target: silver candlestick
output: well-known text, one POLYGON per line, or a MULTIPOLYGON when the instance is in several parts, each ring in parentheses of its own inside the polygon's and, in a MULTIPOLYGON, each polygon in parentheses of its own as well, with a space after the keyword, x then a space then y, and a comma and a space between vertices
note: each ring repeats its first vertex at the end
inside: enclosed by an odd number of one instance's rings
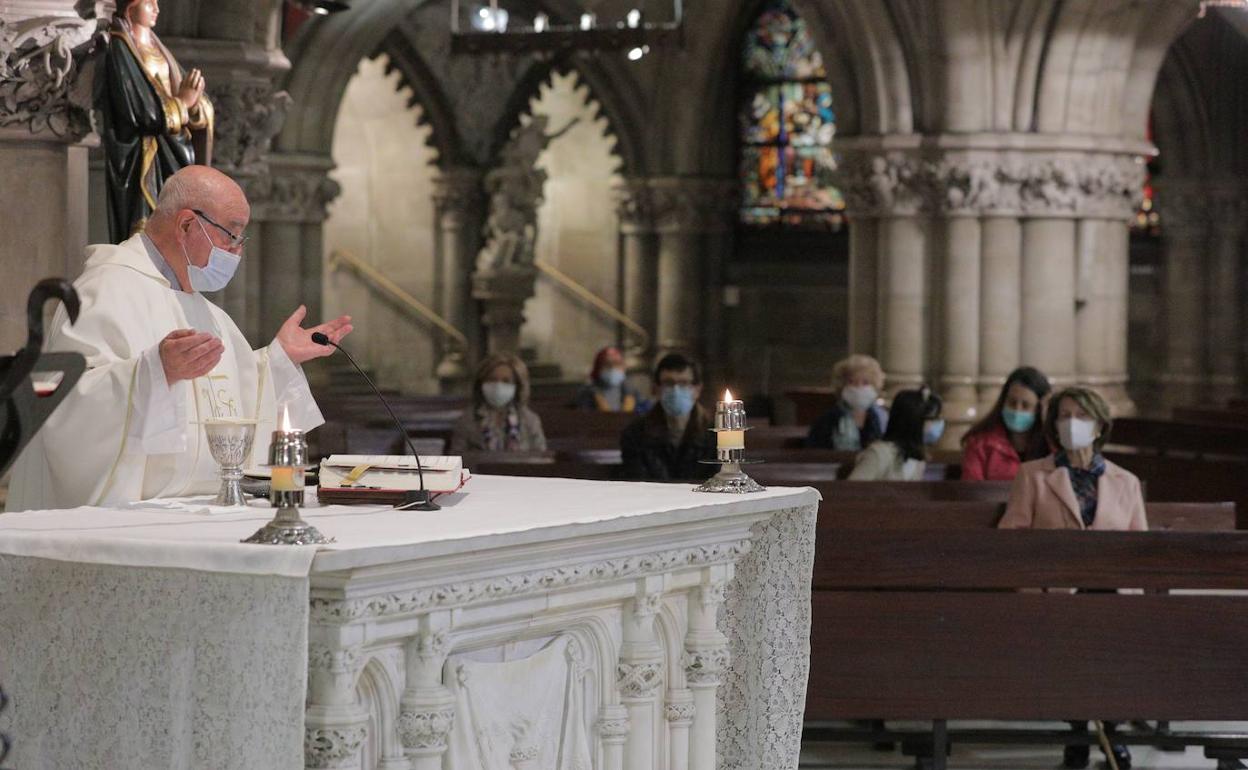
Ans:
POLYGON ((307 441, 302 431, 278 429, 272 433, 268 467, 271 469, 270 502, 278 510, 273 519, 242 543, 280 545, 307 545, 333 543, 335 539, 325 537, 314 526, 301 519, 299 507, 304 501, 304 475, 308 466, 307 441))
POLYGON ((749 460, 744 457, 744 435, 749 429, 742 400, 731 400, 731 394, 726 394, 725 400, 718 403, 715 416, 715 426, 709 430, 716 434, 716 459, 700 461, 704 463, 721 465, 721 471, 693 490, 697 492, 728 493, 745 493, 765 491, 765 487, 757 483, 741 469, 741 465, 761 462, 757 460, 749 460))
POLYGON ((229 506, 244 506, 246 502, 241 486, 243 474, 243 466, 251 452, 256 428, 255 421, 241 420, 208 420, 203 423, 212 457, 221 467, 221 475, 222 483, 218 494, 213 502, 218 505, 229 506))

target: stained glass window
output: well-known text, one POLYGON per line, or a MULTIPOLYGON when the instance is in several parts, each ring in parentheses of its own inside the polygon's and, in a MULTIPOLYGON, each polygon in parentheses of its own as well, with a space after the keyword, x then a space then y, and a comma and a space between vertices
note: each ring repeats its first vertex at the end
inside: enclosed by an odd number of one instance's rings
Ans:
POLYGON ((830 179, 835 163, 831 147, 835 131, 835 112, 823 62, 804 21, 782 0, 772 0, 766 4, 747 35, 743 55, 743 97, 739 113, 741 152, 740 169, 743 193, 741 221, 750 225, 792 225, 836 229, 843 223, 844 200, 830 179))

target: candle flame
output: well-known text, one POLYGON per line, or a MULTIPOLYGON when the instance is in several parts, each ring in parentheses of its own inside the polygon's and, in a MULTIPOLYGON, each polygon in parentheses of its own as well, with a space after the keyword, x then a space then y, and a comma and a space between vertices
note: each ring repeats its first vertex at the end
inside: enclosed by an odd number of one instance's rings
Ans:
POLYGON ((732 395, 730 389, 726 389, 724 399, 725 402, 730 402, 734 400, 732 395))
POLYGON ((282 432, 290 432, 291 428, 289 410, 288 404, 283 404, 279 424, 279 430, 282 432))

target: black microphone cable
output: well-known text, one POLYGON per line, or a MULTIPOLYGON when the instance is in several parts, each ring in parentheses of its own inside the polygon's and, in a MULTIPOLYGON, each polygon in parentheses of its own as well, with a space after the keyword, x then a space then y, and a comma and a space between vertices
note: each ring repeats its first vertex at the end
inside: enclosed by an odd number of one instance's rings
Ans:
POLYGON ((406 491, 406 501, 398 508, 408 510, 431 511, 440 510, 440 506, 433 502, 430 494, 425 488, 422 466, 419 455, 402 424, 380 391, 367 374, 347 351, 322 332, 314 332, 311 336, 312 341, 323 346, 331 346, 344 354, 355 369, 369 385, 389 414, 412 454, 415 458, 420 486, 418 491, 406 491))

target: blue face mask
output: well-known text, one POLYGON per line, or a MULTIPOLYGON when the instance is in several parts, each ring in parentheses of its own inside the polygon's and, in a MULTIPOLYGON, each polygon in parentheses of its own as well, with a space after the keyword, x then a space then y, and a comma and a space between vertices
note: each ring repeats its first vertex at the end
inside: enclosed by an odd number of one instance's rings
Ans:
POLYGON ((925 444, 930 445, 934 444, 939 441, 943 435, 945 428, 945 422, 942 418, 937 420, 929 420, 925 422, 923 439, 925 444))
POLYGON ((609 388, 616 388, 623 384, 626 378, 626 372, 622 369, 613 368, 602 370, 599 375, 599 380, 602 385, 609 388))
POLYGON ((1007 408, 1003 408, 1001 415, 1003 422, 1009 431, 1016 433, 1025 433, 1031 430, 1035 423, 1035 416, 1034 412, 1028 411, 1020 411, 1007 408))
MULTIPOLYGON (((184 254, 187 258, 188 275, 192 290, 199 292, 212 292, 224 289, 233 277, 241 260, 240 256, 213 245, 207 265, 201 268, 191 263, 183 245, 184 254)), ((202 222, 198 224, 204 232, 205 238, 209 238, 202 222)))
POLYGON ((664 386, 661 390, 660 399, 661 406, 668 415, 674 417, 685 417, 692 411, 695 401, 694 389, 689 385, 664 386))

